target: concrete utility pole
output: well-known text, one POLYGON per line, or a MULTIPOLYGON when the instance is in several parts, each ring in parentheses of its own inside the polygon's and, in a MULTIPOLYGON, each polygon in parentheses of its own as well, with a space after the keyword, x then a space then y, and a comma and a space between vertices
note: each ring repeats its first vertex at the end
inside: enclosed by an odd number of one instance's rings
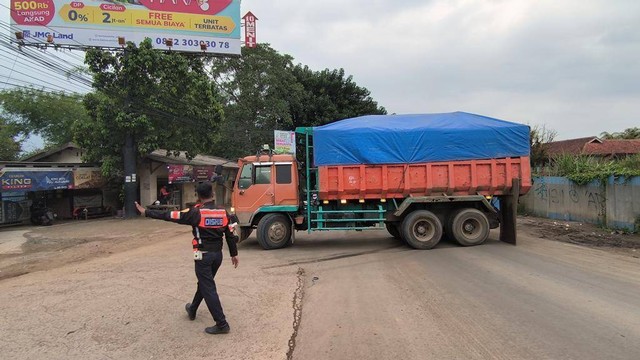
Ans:
MULTIPOLYGON (((124 202, 125 218, 130 219, 137 216, 137 212, 134 203, 137 199, 136 155, 135 138, 130 129, 125 138, 125 142, 123 149, 124 184, 124 202)), ((128 75, 125 79, 126 96, 124 107, 128 116, 130 113, 131 101, 129 88, 128 75)), ((123 46, 123 60, 124 66, 128 66, 129 51, 127 50, 126 46, 123 46)))
POLYGON ((136 209, 134 203, 137 199, 137 185, 136 164, 136 152, 133 134, 130 133, 126 135, 125 142, 123 149, 124 173, 125 174, 124 191, 125 214, 125 218, 129 219, 137 216, 136 209))

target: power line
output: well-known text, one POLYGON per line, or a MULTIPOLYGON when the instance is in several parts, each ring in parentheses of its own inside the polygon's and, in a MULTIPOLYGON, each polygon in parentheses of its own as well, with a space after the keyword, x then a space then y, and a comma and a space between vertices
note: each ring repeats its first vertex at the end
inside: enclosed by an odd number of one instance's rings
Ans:
MULTIPOLYGON (((58 94, 62 91, 59 90, 50 88, 45 86, 35 85, 29 83, 25 83, 30 86, 26 86, 23 84, 18 84, 14 82, 4 81, 0 81, 0 84, 4 84, 23 89, 34 90, 40 90, 46 93, 57 94, 58 94), (47 89, 47 91, 41 90, 42 89, 47 89)), ((70 93, 71 94, 76 95, 80 95, 82 94, 71 92, 70 93)), ((14 79, 11 81, 21 81, 18 79, 14 79)))

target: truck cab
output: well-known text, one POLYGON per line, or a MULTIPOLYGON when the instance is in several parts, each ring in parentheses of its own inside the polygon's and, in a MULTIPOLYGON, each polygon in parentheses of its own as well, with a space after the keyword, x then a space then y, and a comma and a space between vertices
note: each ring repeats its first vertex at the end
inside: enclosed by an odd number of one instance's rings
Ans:
POLYGON ((261 224, 264 229, 258 229, 259 233, 267 231, 269 240, 277 244, 291 241, 293 219, 291 215, 297 213, 300 205, 299 182, 297 163, 293 155, 275 155, 270 154, 250 156, 238 160, 239 170, 234 186, 232 198, 233 210, 238 219, 238 224, 241 230, 240 236, 242 241, 251 234, 253 228, 261 224), (266 224, 262 219, 268 215, 266 224))

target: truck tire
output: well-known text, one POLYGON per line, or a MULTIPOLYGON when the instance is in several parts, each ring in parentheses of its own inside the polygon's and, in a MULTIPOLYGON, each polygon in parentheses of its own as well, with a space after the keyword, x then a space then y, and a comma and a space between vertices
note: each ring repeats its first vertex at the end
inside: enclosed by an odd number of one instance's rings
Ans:
POLYGON ((387 223, 389 222, 385 223, 386 228, 390 235, 399 240, 402 240, 401 233, 398 227, 398 224, 396 223, 387 223))
POLYGON ((450 215, 448 220, 447 231, 449 236, 462 246, 472 246, 482 244, 488 238, 490 231, 490 225, 487 216, 479 210, 471 208, 465 208, 457 211, 450 215))
POLYGON ((424 210, 418 210, 410 213, 404 220, 401 227, 403 238, 410 246, 416 249, 431 249, 441 240, 443 233, 442 223, 434 213, 424 210))
POLYGON ((257 238, 260 245, 266 250, 277 249, 285 247, 291 244, 291 234, 292 230, 290 221, 284 214, 266 214, 259 222, 257 228, 257 238))

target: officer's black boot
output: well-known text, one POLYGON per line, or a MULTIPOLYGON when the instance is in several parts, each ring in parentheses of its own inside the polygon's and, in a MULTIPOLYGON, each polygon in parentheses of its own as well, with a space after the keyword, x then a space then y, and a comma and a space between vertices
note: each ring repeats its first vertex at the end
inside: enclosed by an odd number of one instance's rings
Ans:
POLYGON ((187 303, 185 306, 185 309, 188 315, 189 319, 193 321, 196 317, 196 311, 192 310, 191 307, 191 303, 187 303))
POLYGON ((226 334, 230 332, 230 327, 227 323, 227 325, 220 327, 216 325, 213 325, 215 326, 205 328, 205 332, 209 334, 214 334, 212 335, 221 334, 226 334))

